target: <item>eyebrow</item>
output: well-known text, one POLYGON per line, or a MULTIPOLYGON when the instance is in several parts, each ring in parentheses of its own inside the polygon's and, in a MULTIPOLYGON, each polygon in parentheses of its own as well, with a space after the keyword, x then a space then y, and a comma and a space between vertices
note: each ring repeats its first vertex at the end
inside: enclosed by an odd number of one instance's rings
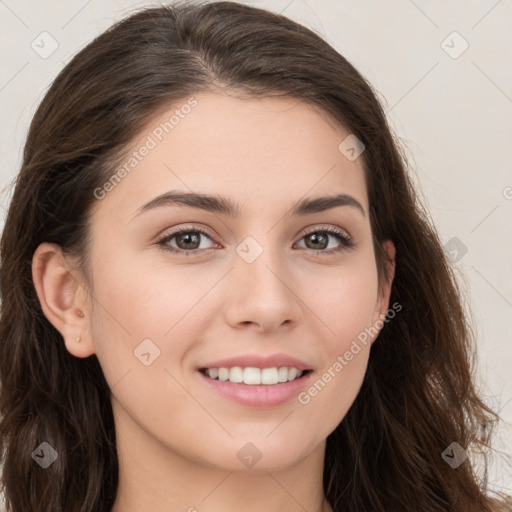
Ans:
MULTIPOLYGON (((222 196, 178 191, 169 191, 153 199, 138 209, 135 217, 142 213, 159 207, 166 206, 180 205, 203 210, 210 212, 223 214, 235 218, 240 218, 242 209, 239 204, 233 202, 229 199, 222 196)), ((334 208, 347 206, 356 209, 366 218, 365 211, 361 203, 351 196, 346 194, 339 194, 337 195, 314 198, 302 199, 294 205, 289 215, 293 217, 303 216, 321 212, 334 208)))

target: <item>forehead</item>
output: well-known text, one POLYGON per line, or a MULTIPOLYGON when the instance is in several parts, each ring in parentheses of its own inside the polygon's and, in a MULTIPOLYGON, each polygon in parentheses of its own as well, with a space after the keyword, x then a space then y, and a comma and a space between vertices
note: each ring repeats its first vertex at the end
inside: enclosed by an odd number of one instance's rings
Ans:
POLYGON ((297 99, 269 97, 254 98, 209 92, 192 95, 160 111, 134 140, 117 170, 124 167, 123 176, 101 202, 106 203, 121 216, 132 213, 145 202, 169 190, 217 194, 229 197, 257 211, 263 201, 276 212, 286 204, 304 197, 341 193, 351 194, 368 210, 362 159, 348 160, 338 146, 351 134, 323 111, 297 99))

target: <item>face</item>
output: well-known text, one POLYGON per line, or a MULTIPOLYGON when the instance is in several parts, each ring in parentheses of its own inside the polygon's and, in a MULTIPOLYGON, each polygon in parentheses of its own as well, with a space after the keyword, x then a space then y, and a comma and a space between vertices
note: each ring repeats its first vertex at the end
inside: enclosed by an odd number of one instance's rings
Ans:
POLYGON ((98 191, 91 220, 91 300, 87 314, 93 347, 113 393, 113 405, 119 432, 138 431, 161 447, 197 463, 240 472, 245 456, 261 453, 260 470, 282 469, 318 449, 347 413, 362 384, 374 335, 361 336, 388 309, 388 295, 380 297, 362 159, 348 159, 337 147, 350 133, 310 106, 293 99, 251 99, 204 92, 158 115, 134 143, 116 182, 98 191), (305 202, 339 195, 337 202, 317 202, 306 208, 305 202), (162 196, 170 193, 183 195, 176 203, 162 196), (194 198, 192 194, 214 196, 216 200, 194 198))

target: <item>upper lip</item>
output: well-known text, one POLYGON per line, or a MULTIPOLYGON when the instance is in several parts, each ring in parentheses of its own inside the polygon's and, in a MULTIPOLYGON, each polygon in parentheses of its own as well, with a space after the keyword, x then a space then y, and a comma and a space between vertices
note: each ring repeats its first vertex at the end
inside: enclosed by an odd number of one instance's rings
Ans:
POLYGON ((306 370, 311 369, 311 366, 300 360, 285 354, 280 353, 272 355, 248 354, 214 361, 201 366, 201 369, 212 368, 250 367, 260 368, 285 367, 293 367, 299 370, 306 370))

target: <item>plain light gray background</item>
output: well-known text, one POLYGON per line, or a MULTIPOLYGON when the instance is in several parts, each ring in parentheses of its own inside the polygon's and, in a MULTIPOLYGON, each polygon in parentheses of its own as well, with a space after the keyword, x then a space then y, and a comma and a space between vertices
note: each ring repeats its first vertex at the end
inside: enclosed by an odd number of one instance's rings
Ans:
MULTIPOLYGON (((443 2, 412 0, 270 0, 241 2, 280 12, 314 29, 355 65, 380 93, 393 128, 406 148, 416 182, 420 187, 443 242, 454 258, 475 317, 479 351, 478 384, 487 403, 500 412, 507 421, 499 430, 496 447, 503 451, 495 456, 490 476, 491 488, 512 493, 512 367, 512 338, 511 334, 512 292, 511 266, 512 258, 512 154, 512 69, 511 65, 512 31, 512 0, 451 1, 443 2)), ((1 124, 0 182, 1 228, 10 196, 9 184, 19 169, 22 149, 29 122, 47 87, 74 54, 115 21, 140 7, 159 4, 151 1, 79 0, 58 1, 0 0, 0 27, 2 36, 0 88, 1 124), (52 45, 59 45, 51 55, 40 54, 52 51, 52 45)))

